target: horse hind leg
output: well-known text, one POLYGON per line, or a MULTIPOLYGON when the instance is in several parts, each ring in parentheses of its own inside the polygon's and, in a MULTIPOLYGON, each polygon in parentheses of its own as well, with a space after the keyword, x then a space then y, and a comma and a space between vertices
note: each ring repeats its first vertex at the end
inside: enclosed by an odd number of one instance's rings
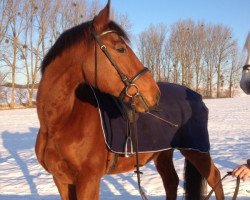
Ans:
POLYGON ((60 194, 62 200, 77 200, 76 191, 76 186, 72 184, 63 183, 54 177, 53 178, 55 183, 57 187, 60 194))
MULTIPOLYGON (((206 179, 209 186, 215 190, 215 195, 217 200, 223 200, 225 199, 223 189, 221 182, 221 178, 219 170, 218 170, 213 162, 209 153, 202 153, 198 151, 190 150, 180 150, 181 152, 190 163, 187 165, 192 165, 196 168, 200 175, 206 179)), ((189 198, 190 200, 196 198, 189 198)), ((204 184, 201 184, 201 186, 204 186, 204 184)), ((195 181, 191 181, 193 182, 189 184, 191 184, 195 181)))
POLYGON ((166 193, 166 199, 169 200, 176 200, 177 196, 177 190, 179 182, 179 179, 174 167, 173 160, 172 161, 173 155, 173 150, 169 150, 159 153, 159 154, 154 160, 156 168, 160 175, 162 179, 163 183, 166 193))

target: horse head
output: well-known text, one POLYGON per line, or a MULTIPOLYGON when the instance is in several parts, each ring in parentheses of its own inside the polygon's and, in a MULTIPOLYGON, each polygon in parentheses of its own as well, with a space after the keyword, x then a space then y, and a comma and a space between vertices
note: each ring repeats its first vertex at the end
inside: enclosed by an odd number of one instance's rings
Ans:
POLYGON ((240 82, 240 86, 241 88, 246 94, 250 94, 250 31, 246 40, 245 47, 245 48, 247 51, 247 59, 245 64, 243 68, 242 75, 240 82))
POLYGON ((137 111, 143 112, 153 107, 158 103, 159 95, 159 89, 148 69, 144 67, 130 47, 128 37, 125 31, 110 19, 110 0, 104 9, 90 22, 92 38, 86 58, 83 69, 85 78, 87 83, 97 88, 101 91, 112 95, 116 97, 120 97, 125 103, 134 103, 137 111))

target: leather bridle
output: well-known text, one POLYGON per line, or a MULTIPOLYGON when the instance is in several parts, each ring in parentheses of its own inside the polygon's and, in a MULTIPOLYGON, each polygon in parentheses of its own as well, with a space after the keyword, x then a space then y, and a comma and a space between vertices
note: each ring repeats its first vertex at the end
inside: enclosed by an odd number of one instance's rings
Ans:
MULTIPOLYGON (((132 103, 133 102, 134 102, 135 97, 138 97, 140 101, 144 107, 146 111, 149 111, 149 106, 144 98, 141 94, 139 90, 139 88, 135 83, 138 79, 142 77, 143 75, 149 71, 149 69, 147 68, 143 68, 141 71, 131 78, 127 78, 129 77, 125 75, 121 69, 117 64, 108 51, 106 45, 104 45, 100 39, 100 37, 111 33, 117 33, 116 31, 112 30, 105 31, 98 35, 94 29, 93 24, 92 26, 92 34, 96 42, 102 51, 108 59, 112 65, 116 70, 125 86, 124 87, 120 93, 119 97, 122 101, 125 97, 129 97, 132 103), (129 90, 130 88, 134 88, 136 92, 132 93, 134 94, 129 94, 129 90)), ((95 62, 97 65, 97 57, 95 62)), ((95 53, 97 53, 96 51, 95 49, 95 53)), ((97 55, 95 56, 96 58, 97 56, 97 55)))
POLYGON ((247 65, 243 66, 243 71, 248 70, 250 70, 250 65, 249 64, 245 64, 247 65))

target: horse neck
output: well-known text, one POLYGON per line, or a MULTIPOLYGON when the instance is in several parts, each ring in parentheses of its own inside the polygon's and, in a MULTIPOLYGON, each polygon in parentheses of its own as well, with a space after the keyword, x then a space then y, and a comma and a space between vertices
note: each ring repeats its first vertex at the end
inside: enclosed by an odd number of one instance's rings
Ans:
MULTIPOLYGON (((42 77, 39 87, 37 99, 37 105, 38 115, 41 123, 41 127, 46 124, 46 126, 64 123, 67 118, 71 113, 73 109, 75 100, 75 90, 78 85, 83 82, 82 75, 82 56, 75 56, 73 58, 69 55, 70 51, 63 54, 60 58, 56 58, 46 69, 42 77)), ((75 54, 76 48, 74 54, 75 54)))

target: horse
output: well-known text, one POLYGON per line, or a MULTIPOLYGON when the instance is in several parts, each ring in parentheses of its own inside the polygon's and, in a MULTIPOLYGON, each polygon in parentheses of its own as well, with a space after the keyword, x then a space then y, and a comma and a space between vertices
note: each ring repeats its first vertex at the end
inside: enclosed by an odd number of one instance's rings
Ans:
MULTIPOLYGON (((37 111, 40 127, 36 140, 35 149, 37 159, 44 169, 51 173, 54 181, 63 200, 88 199, 99 200, 100 180, 104 175, 122 173, 134 170, 137 157, 133 154, 128 157, 114 153, 106 145, 102 132, 102 127, 98 107, 93 102, 93 94, 84 89, 87 84, 103 93, 119 99, 124 104, 132 105, 137 113, 148 113, 157 108, 160 97, 159 85, 155 81, 152 76, 135 55, 129 45, 129 39, 125 31, 109 18, 110 8, 110 0, 106 5, 93 20, 89 21, 65 31, 58 39, 48 52, 43 60, 41 67, 42 71, 42 76, 39 84, 37 98, 37 111)), ((225 199, 220 181, 220 173, 214 164, 209 152, 205 153, 190 149, 179 149, 186 159, 186 178, 193 184, 190 188, 186 183, 187 199, 200 199, 202 187, 201 181, 203 176, 211 187, 217 185, 215 192, 217 200, 225 199)), ((168 200, 173 200, 177 198, 177 190, 179 179, 175 171, 172 159, 173 148, 158 152, 139 153, 138 159, 141 166, 153 160, 162 179, 168 200)), ((203 109, 206 121, 207 110, 203 109)))
POLYGON ((242 75, 240 82, 240 86, 243 91, 247 94, 250 94, 250 31, 247 37, 245 45, 245 49, 247 50, 247 57, 245 65, 243 66, 242 75))

